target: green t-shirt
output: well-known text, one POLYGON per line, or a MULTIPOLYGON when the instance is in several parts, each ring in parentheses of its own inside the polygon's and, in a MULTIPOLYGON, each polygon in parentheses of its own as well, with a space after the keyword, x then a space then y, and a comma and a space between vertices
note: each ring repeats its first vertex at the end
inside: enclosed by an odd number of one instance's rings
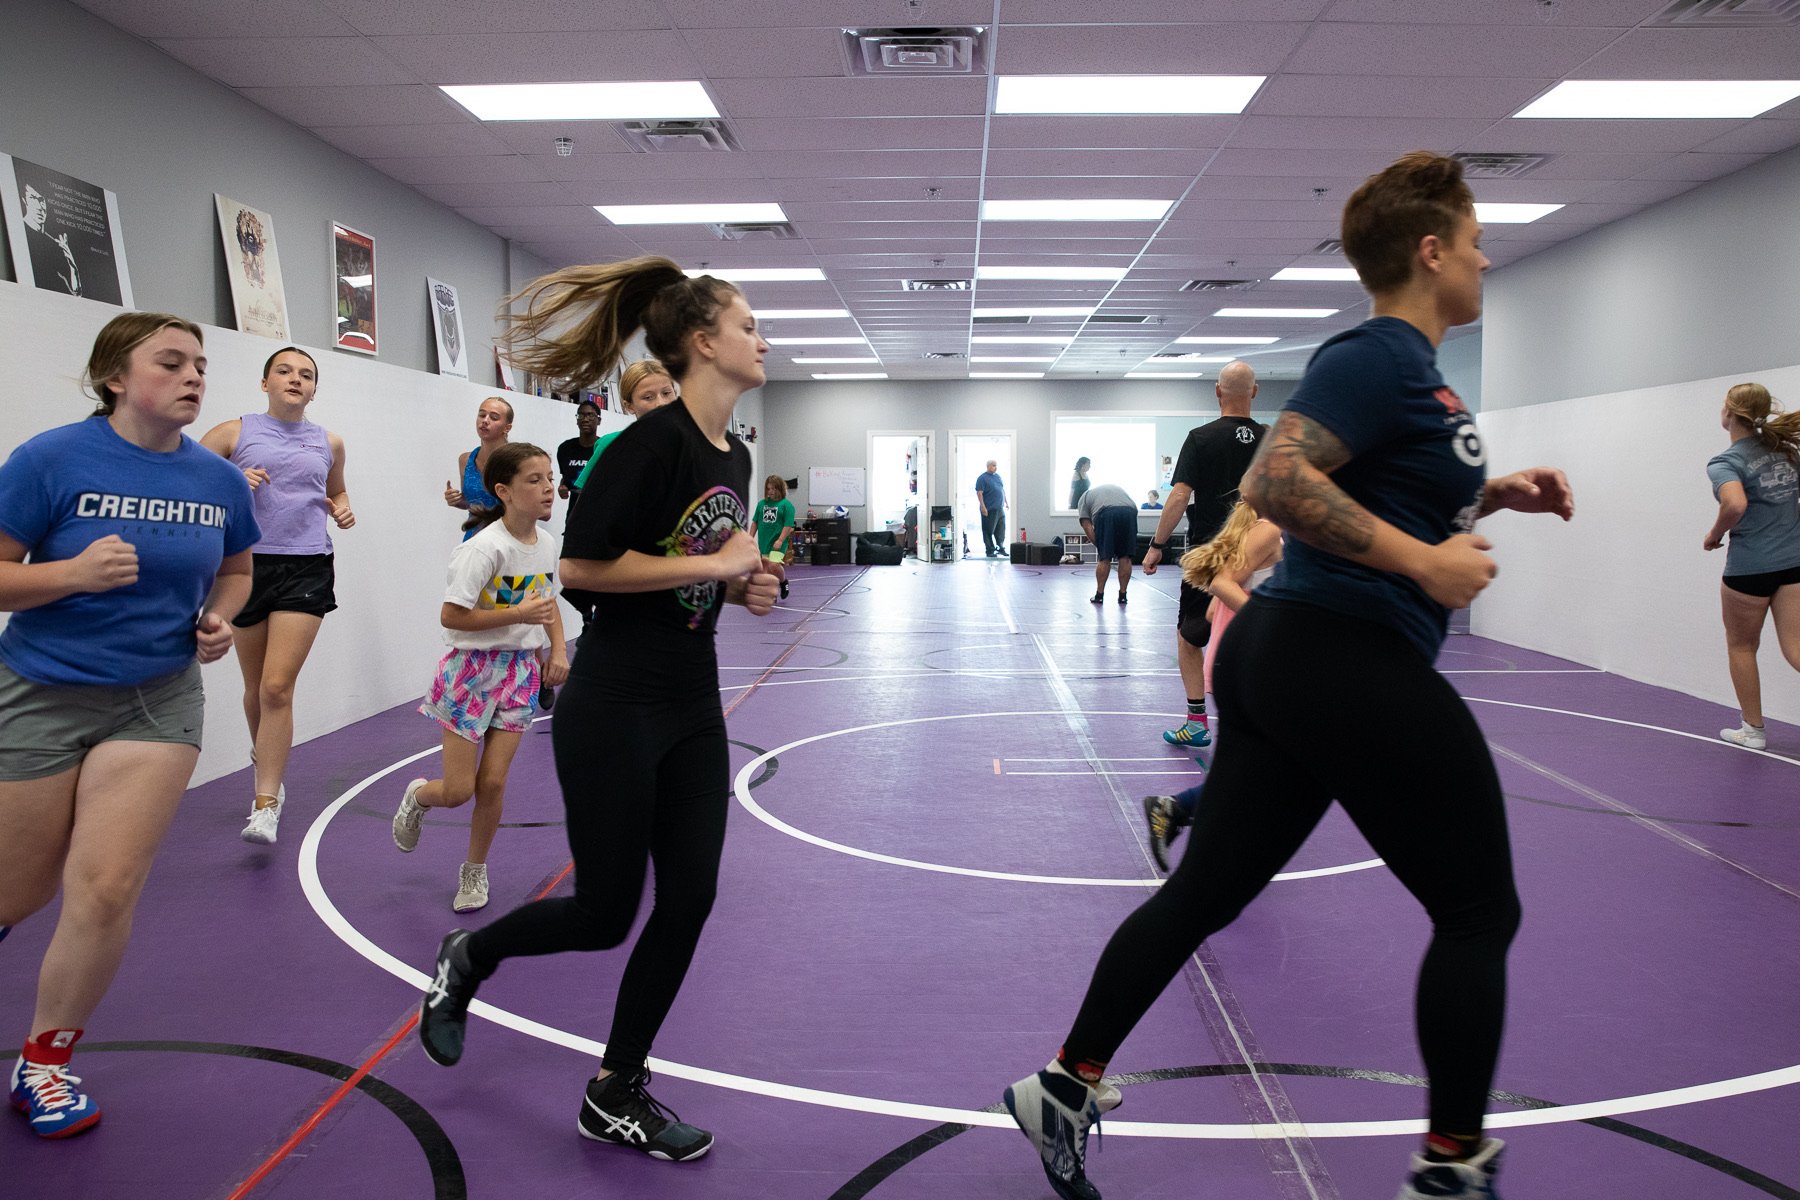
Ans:
POLYGON ((769 554, 782 530, 795 524, 796 511, 792 503, 785 498, 774 502, 765 499, 758 502, 754 514, 760 552, 765 556, 769 554))
POLYGON ((585 488, 589 477, 596 464, 604 451, 623 431, 623 429, 598 437, 591 451, 589 460, 575 480, 574 489, 578 492, 585 488))

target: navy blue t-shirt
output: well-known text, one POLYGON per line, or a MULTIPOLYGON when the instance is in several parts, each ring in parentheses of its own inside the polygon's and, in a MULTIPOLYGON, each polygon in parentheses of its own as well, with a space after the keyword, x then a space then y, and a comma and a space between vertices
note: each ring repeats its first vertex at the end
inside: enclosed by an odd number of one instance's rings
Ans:
POLYGON ((260 539, 250 491, 241 469, 184 435, 174 452, 149 451, 121 438, 104 416, 45 431, 16 448, 0 470, 0 530, 27 548, 31 563, 73 559, 98 539, 114 534, 137 548, 139 575, 135 584, 98 593, 78 593, 13 614, 0 638, 0 660, 21 676, 46 685, 134 685, 184 668, 196 655, 196 620, 223 559, 249 548, 260 539))
MULTIPOLYGON (((1486 452, 1470 413, 1440 375, 1433 346, 1420 330, 1399 318, 1377 317, 1327 340, 1314 355, 1299 386, 1284 407, 1324 426, 1344 443, 1353 457, 1330 476, 1335 484, 1375 516, 1431 546, 1474 529, 1486 479, 1486 452)), ((1433 661, 1446 635, 1449 612, 1409 578, 1363 566, 1291 538, 1274 576, 1255 593, 1261 598, 1302 603, 1377 622, 1399 631, 1433 661)))

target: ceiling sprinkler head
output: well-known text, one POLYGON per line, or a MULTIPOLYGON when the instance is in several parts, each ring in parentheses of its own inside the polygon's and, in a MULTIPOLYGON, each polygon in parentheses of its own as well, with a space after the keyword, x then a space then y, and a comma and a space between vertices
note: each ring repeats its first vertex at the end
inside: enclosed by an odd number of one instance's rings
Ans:
POLYGON ((574 139, 565 136, 555 138, 553 143, 556 154, 560 157, 571 157, 574 147, 574 139))

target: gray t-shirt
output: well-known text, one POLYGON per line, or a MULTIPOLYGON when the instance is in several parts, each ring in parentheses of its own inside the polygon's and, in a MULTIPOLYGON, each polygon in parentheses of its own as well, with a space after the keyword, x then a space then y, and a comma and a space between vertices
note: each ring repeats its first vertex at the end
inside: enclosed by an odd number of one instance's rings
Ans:
POLYGON ((1079 519, 1090 520, 1098 510, 1110 507, 1124 507, 1136 510, 1136 505, 1131 495, 1118 485, 1104 483, 1090 486, 1080 499, 1077 511, 1079 519))
POLYGON ((1794 461, 1782 452, 1764 449, 1754 436, 1740 439, 1709 461, 1707 469, 1715 499, 1722 484, 1735 481, 1742 485, 1749 505, 1742 519, 1729 534, 1725 575, 1737 576, 1780 571, 1800 565, 1800 473, 1794 461))

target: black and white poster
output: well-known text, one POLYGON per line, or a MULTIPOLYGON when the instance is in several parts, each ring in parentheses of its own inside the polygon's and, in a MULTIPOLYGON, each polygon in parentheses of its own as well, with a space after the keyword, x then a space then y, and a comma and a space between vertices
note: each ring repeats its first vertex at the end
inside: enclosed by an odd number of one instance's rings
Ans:
POLYGON ((438 355, 437 367, 440 375, 469 380, 469 357, 457 292, 454 286, 428 277, 427 282, 438 355))
POLYGON ((115 193, 27 160, 0 154, 0 183, 15 276, 23 284, 130 308, 132 300, 115 193))

